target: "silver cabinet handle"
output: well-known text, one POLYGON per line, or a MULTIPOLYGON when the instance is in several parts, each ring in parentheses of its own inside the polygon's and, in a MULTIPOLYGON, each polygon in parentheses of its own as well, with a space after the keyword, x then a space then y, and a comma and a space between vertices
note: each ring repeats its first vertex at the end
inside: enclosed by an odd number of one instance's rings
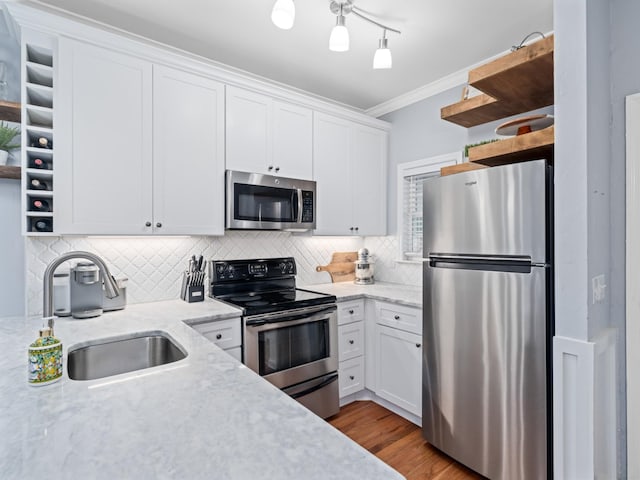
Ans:
POLYGON ((420 348, 421 346, 421 344, 419 343, 417 343, 415 344, 417 348, 420 348))
POLYGON ((151 227, 152 223, 149 221, 148 220, 145 224, 146 227, 151 227))
POLYGON ((216 339, 219 340, 222 338, 222 334, 220 333, 219 332, 216 336, 216 339))
POLYGON ((354 340, 349 340, 348 343, 352 345, 354 344, 354 340))
POLYGON ((161 228, 162 227, 162 223, 161 222, 157 222, 156 225, 157 228, 161 228))
POLYGON ((353 231, 354 229, 354 227, 350 227, 350 231, 353 231))
POLYGON ((268 171, 272 171, 274 167, 272 166, 274 165, 269 165, 268 167, 268 171))
POLYGON ((399 320, 400 318, 400 316, 399 315, 395 315, 394 318, 395 320, 399 320))
POLYGON ((279 173, 280 168, 278 165, 275 169, 276 174, 278 171, 279 173))
POLYGON ((352 309, 351 309, 348 311, 350 312, 348 313, 353 315, 354 314, 354 310, 352 309))
POLYGON ((354 380, 356 378, 352 375, 349 376, 350 380, 354 380))
POLYGON ((355 228, 356 233, 359 229, 359 227, 355 227, 355 228))

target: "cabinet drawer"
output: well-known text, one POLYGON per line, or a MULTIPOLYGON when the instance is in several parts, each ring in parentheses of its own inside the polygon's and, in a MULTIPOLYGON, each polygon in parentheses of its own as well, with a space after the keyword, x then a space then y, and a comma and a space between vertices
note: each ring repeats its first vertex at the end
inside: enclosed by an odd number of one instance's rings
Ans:
POLYGON ((381 302, 377 302, 377 323, 420 335, 422 334, 422 311, 419 309, 392 304, 381 302))
POLYGON ((361 321, 338 326, 339 348, 339 361, 341 361, 357 357, 364 354, 364 322, 361 321))
POLYGON ((225 350, 231 348, 241 346, 241 322, 240 318, 231 318, 233 319, 215 321, 193 325, 192 328, 193 328, 204 336, 210 341, 225 350))
POLYGON ((364 389, 364 357, 359 357, 352 359, 339 362, 339 394, 340 398, 344 397, 364 389))
POLYGON ((352 322, 364 320, 364 300, 355 300, 353 301, 340 302, 337 306, 338 308, 337 316, 338 314, 338 325, 346 324, 352 322))

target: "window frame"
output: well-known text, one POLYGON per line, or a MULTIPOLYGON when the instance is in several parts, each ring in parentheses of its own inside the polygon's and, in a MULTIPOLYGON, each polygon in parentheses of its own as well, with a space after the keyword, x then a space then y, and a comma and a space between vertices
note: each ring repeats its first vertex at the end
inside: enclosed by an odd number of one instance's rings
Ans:
POLYGON ((433 174, 440 177, 440 169, 444 167, 459 164, 463 162, 463 155, 462 151, 458 151, 398 164, 397 169, 397 230, 398 240, 397 263, 422 263, 422 259, 406 259, 403 251, 405 226, 404 223, 404 181, 405 177, 418 175, 433 174))

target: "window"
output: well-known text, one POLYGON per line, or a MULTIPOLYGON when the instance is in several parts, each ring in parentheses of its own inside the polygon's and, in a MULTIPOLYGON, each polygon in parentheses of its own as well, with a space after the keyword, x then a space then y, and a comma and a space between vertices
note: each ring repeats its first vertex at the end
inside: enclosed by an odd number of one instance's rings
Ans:
POLYGON ((432 157, 398 165, 398 230, 400 251, 399 260, 418 261, 422 256, 423 220, 423 203, 422 189, 424 180, 431 177, 440 175, 440 169, 445 166, 461 163, 462 159, 462 152, 455 152, 449 154, 432 157))

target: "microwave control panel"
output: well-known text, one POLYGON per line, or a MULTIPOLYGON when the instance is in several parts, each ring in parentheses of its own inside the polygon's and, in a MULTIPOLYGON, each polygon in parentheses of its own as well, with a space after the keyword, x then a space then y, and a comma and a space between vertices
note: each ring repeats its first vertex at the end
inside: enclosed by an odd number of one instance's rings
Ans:
POLYGON ((312 191, 308 191, 302 190, 302 223, 312 223, 314 220, 314 199, 313 201, 314 194, 312 191))

